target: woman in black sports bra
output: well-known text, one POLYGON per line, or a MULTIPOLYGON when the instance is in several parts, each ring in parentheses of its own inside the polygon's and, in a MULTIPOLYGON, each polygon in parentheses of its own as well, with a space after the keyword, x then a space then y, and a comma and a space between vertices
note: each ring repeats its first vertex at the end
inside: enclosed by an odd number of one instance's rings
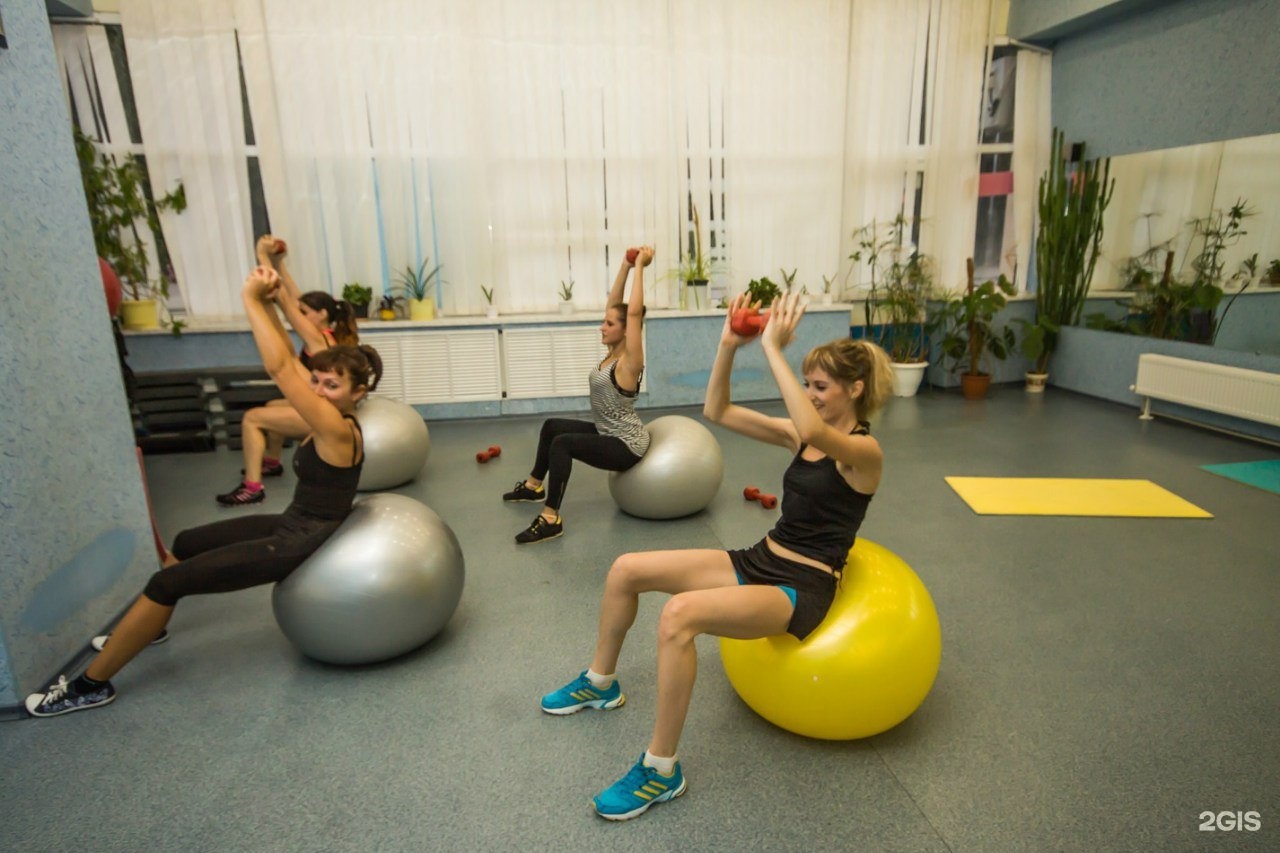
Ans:
POLYGON ((155 573, 110 636, 95 638, 92 645, 100 651, 80 677, 70 681, 63 677, 46 691, 28 696, 25 707, 34 716, 53 716, 103 705, 115 700, 115 691, 109 679, 149 644, 167 639, 166 626, 177 602, 184 596, 237 590, 282 580, 325 542, 350 512, 363 462, 363 438, 354 414, 358 402, 376 385, 381 373, 381 360, 371 347, 334 346, 314 355, 310 374, 303 374, 277 313, 268 306, 280 284, 276 271, 260 266, 248 275, 242 292, 245 309, 265 368, 311 430, 294 454, 293 465, 298 481, 292 502, 283 514, 239 517, 183 531, 176 538, 166 567, 155 573))
POLYGON ((843 339, 815 348, 803 360, 803 387, 782 354, 805 310, 794 294, 776 302, 760 340, 789 417, 773 417, 730 403, 731 368, 736 350, 750 341, 731 330, 732 313, 747 304, 743 295, 732 300, 705 393, 704 417, 745 436, 786 448, 795 455, 784 477, 781 519, 770 533, 749 549, 659 551, 625 554, 614 562, 606 582, 596 646, 590 667, 573 682, 541 699, 542 711, 563 716, 586 708, 613 709, 626 702, 614 674, 625 637, 636 617, 640 593, 658 591, 671 594, 658 623, 657 719, 647 750, 625 776, 592 800, 599 815, 616 821, 636 817, 652 805, 683 794, 686 782, 675 754, 698 670, 695 640, 700 633, 744 639, 791 633, 802 641, 823 619, 833 599, 839 574, 881 476, 883 454, 866 423, 893 390, 889 357, 873 343, 843 339))

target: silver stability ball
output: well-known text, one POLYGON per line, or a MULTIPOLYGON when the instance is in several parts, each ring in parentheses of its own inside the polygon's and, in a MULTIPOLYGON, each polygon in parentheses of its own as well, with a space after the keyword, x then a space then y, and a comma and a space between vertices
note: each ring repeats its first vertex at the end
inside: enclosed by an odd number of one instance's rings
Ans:
POLYGON ((651 438, 650 447, 641 461, 627 471, 610 474, 609 489, 618 506, 627 514, 648 519, 667 519, 687 516, 704 509, 714 498, 722 481, 724 469, 722 453, 716 438, 702 423, 687 417, 671 415, 658 418, 646 426, 651 438))
POLYGON ((416 649, 443 629, 458 605, 464 585, 464 557, 455 534, 428 506, 406 496, 389 493, 362 497, 332 536, 294 571, 276 585, 271 599, 275 618, 286 637, 306 656, 333 664, 361 664, 385 660, 416 649))
POLYGON ((400 401, 382 396, 370 396, 359 405, 356 414, 363 434, 364 462, 358 487, 362 491, 374 491, 396 487, 412 480, 418 475, 426 461, 430 450, 429 432, 423 417, 412 407, 400 401))

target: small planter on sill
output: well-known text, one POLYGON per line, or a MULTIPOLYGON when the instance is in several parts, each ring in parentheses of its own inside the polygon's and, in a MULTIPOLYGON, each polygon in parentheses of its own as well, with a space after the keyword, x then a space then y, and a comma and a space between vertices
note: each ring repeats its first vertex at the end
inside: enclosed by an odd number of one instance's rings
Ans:
POLYGON ((413 321, 430 321, 435 319, 436 314, 434 301, 430 299, 409 299, 409 319, 413 321))
POLYGON ((120 315, 123 328, 130 330, 154 330, 160 328, 159 315, 159 302, 154 299, 144 299, 140 300, 125 300, 120 303, 120 315))
POLYGON ((574 314, 574 307, 572 301, 561 301, 559 304, 559 314, 567 316, 574 314))

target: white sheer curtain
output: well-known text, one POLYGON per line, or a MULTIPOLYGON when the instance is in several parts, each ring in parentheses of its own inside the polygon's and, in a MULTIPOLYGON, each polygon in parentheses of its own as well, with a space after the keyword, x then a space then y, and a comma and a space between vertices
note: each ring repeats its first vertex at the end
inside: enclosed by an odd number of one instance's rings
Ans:
MULTIPOLYGON (((292 264, 304 286, 338 291, 355 279, 381 292, 393 286, 396 273, 425 259, 444 266, 436 301, 447 314, 482 312, 481 286, 492 287, 504 312, 553 309, 561 281, 574 280, 578 308, 599 309, 625 246, 644 241, 658 246, 657 274, 677 265, 694 203, 703 219, 704 252, 723 259, 721 283, 740 287, 747 279, 794 268, 809 287, 847 266, 855 226, 913 210, 916 181, 923 174, 922 250, 938 258, 941 283, 959 284, 973 241, 979 109, 990 0, 639 0, 624 4, 566 0, 446 2, 315 0, 302 15, 290 0, 220 0, 199 5, 123 0, 122 9, 148 146, 162 175, 184 178, 192 211, 174 220, 183 227, 180 252, 194 312, 225 313, 252 241, 234 48, 238 36, 271 227, 289 239, 292 264)), ((648 293, 651 305, 674 305, 679 289, 670 275, 648 293)))
POLYGON ((1018 288, 1025 290, 1030 272, 1033 268, 1033 251, 1038 215, 1038 190, 1040 177, 1047 171, 1051 152, 1051 56, 1033 49, 1021 49, 1017 55, 1017 82, 1015 91, 1013 171, 1014 187, 1007 215, 1012 217, 1012 242, 1006 244, 1005 259, 1002 263, 1002 271, 1011 276, 1016 272, 1006 260, 1011 253, 1015 262, 1018 288))
POLYGON ((128 0, 119 6, 151 183, 161 193, 183 182, 189 204, 186 212, 160 214, 169 251, 187 308, 193 316, 226 316, 241 313, 237 287, 252 259, 252 227, 234 24, 230 2, 220 0, 195 3, 169 3, 158 0, 128 0))

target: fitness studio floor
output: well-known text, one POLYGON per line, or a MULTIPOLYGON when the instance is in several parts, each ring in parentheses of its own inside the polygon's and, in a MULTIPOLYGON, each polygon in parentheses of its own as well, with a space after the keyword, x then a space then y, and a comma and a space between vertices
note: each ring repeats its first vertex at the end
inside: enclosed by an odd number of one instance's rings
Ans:
MULTIPOLYGON (((630 823, 612 825, 592 815, 588 798, 619 776, 645 747, 655 702, 655 624, 663 597, 645 600, 619 671, 630 701, 619 711, 554 718, 538 712, 538 697, 576 674, 590 659, 604 573, 616 554, 635 549, 740 546, 756 541, 777 516, 740 497, 745 484, 777 492, 788 455, 717 429, 728 473, 710 509, 683 521, 651 522, 622 515, 609 496, 605 473, 577 467, 564 505, 566 536, 529 547, 511 542, 537 508, 502 504, 499 494, 528 471, 541 418, 431 423, 432 452, 423 476, 400 491, 430 504, 454 529, 465 549, 468 586, 448 630, 421 650, 383 665, 349 669, 311 663, 291 649, 272 619, 269 588, 185 601, 175 615, 170 643, 145 651, 116 681, 120 698, 106 709, 50 720, 0 724, 1 849, 48 850, 88 846, 101 850, 676 850, 919 850, 923 851, 1275 849, 1280 809, 1280 622, 1275 495, 1202 471, 1198 465, 1271 458, 1275 449, 1169 422, 1141 423, 1133 410, 1051 389, 1042 400, 1003 386, 985 403, 965 403, 952 391, 893 401, 875 428, 887 454, 886 476, 862 533, 906 558, 930 589, 943 623, 943 659, 939 678, 923 707, 899 728, 863 742, 833 743, 802 739, 765 723, 739 701, 724 677, 714 640, 702 638, 700 675, 681 751, 689 794, 630 823), (951 474, 1148 478, 1214 513, 1214 520, 980 517, 942 481, 951 474), (1259 811, 1260 831, 1205 832, 1199 829, 1204 811, 1259 811), (495 442, 504 448, 500 460, 477 466, 473 453, 495 442)), ((152 497, 167 537, 182 527, 246 510, 219 510, 211 497, 234 482, 240 457, 220 452, 147 458, 152 497)), ((294 483, 292 475, 269 483, 266 510, 284 508, 294 483)))

